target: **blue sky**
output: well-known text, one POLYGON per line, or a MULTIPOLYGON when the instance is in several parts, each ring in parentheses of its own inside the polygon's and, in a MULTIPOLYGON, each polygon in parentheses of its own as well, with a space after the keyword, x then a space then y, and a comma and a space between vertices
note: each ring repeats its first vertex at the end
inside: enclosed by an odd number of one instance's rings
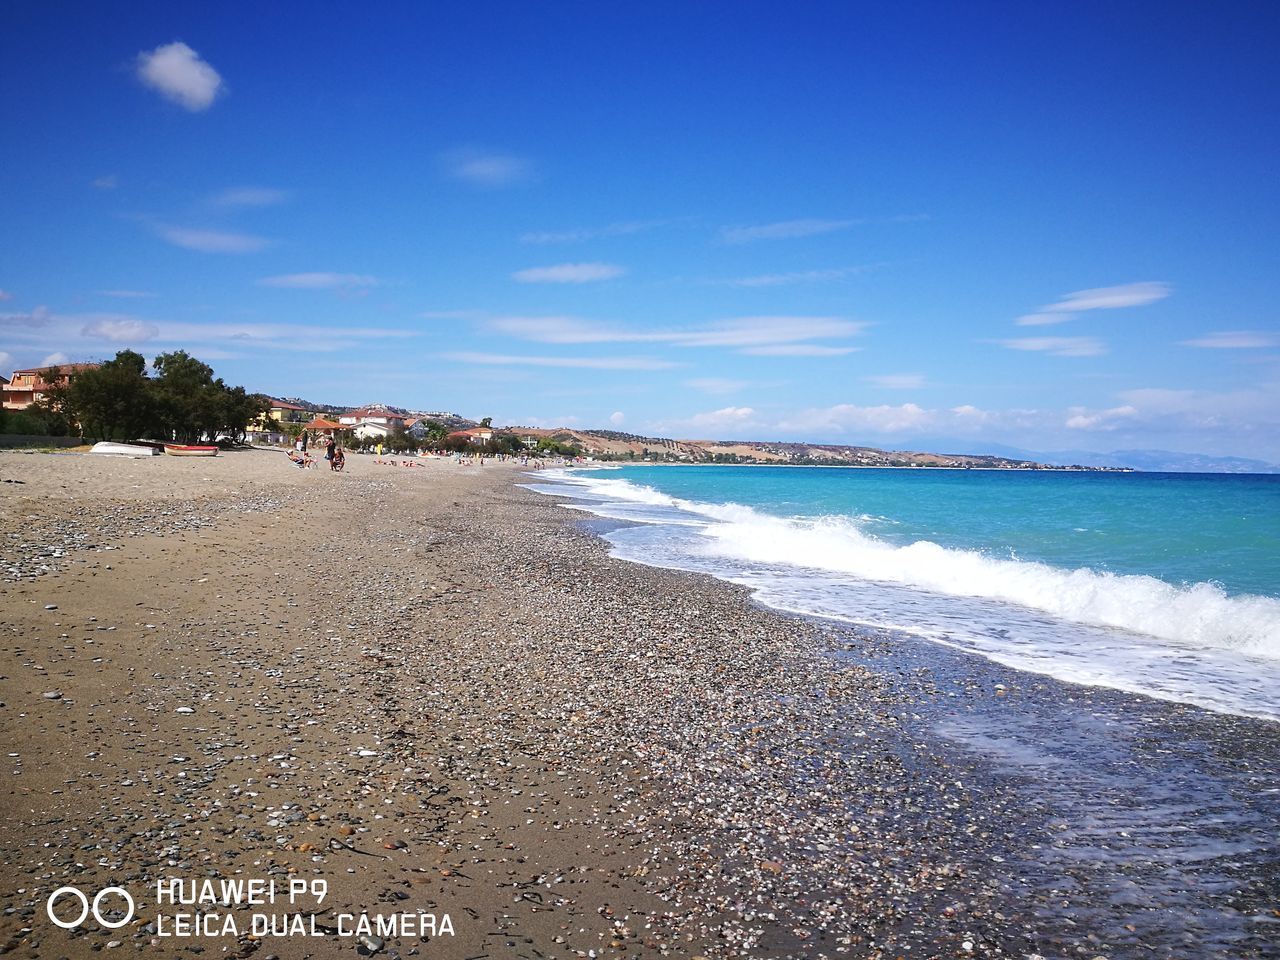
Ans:
POLYGON ((1280 67, 1280 9, 1273 4, 413 3, 330 10, 314 5, 79 4, 17 0, 0 12, 0 211, 0 367, 184 348, 251 390, 351 405, 377 401, 523 424, 597 426, 694 438, 780 438, 895 446, 1011 444, 1038 450, 1153 447, 1280 459, 1280 67))

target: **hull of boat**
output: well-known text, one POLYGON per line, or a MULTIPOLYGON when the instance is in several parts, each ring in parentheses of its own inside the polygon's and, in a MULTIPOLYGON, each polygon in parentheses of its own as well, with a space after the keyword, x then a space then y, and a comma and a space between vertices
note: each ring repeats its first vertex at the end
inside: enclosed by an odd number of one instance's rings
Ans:
POLYGON ((145 445, 103 441, 95 444, 90 450, 92 454, 137 457, 149 457, 158 455, 159 451, 153 447, 145 445))
POLYGON ((218 452, 218 447, 214 446, 165 444, 164 449, 165 454, 172 456, 190 456, 209 457, 216 456, 218 452))

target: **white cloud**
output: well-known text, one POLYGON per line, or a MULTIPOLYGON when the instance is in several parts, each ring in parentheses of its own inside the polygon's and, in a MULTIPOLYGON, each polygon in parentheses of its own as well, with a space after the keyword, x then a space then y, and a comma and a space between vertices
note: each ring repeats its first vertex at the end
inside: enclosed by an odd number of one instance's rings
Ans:
POLYGON ((148 291, 143 291, 123 289, 112 289, 95 291, 100 295, 114 298, 125 299, 146 299, 158 297, 156 293, 148 291))
POLYGON ((860 275, 876 268, 871 265, 809 270, 785 273, 765 274, 732 279, 725 282, 731 285, 754 288, 841 280, 851 276, 860 275))
POLYGON ((1014 321, 1017 326, 1046 326, 1064 323, 1075 318, 1076 313, 1093 310, 1125 308, 1146 305, 1168 297, 1172 288, 1165 282, 1138 282, 1124 285, 1083 290, 1065 295, 1057 302, 1043 306, 1031 313, 1019 317, 1014 321))
POLYGON ((646 357, 559 357, 493 354, 478 352, 456 352, 442 355, 445 359, 461 363, 488 365, 560 367, 567 368, 613 370, 658 370, 675 368, 678 364, 646 357))
POLYGON ((742 243, 765 239, 783 239, 798 238, 838 231, 865 221, 850 219, 819 219, 810 218, 775 222, 766 224, 722 228, 721 233, 722 240, 727 243, 742 243))
POLYGON ((1082 407, 1070 407, 1065 425, 1068 429, 1099 431, 1110 431, 1118 428, 1139 415, 1139 411, 1133 405, 1125 405, 1104 410, 1092 411, 1082 407))
POLYGON ((625 420, 625 414, 621 411, 616 411, 609 416, 609 422, 615 426, 620 426, 624 424, 625 420))
POLYGON ((1066 312, 1038 312, 1019 317, 1014 321, 1017 326, 1044 326, 1064 323, 1074 318, 1075 314, 1066 312))
POLYGON ((1097 356, 1108 352, 1105 343, 1095 337, 1042 337, 1038 338, 1021 338, 997 340, 995 342, 1009 349, 1022 351, 1045 352, 1055 356, 1074 357, 1084 357, 1097 356))
POLYGON ((468 309, 466 310, 433 310, 420 312, 418 316, 424 319, 439 320, 453 320, 474 319, 482 315, 481 311, 468 309))
POLYGON ((620 266, 603 263, 566 263, 552 266, 532 268, 516 271, 511 275, 514 280, 524 283, 568 283, 577 284, 612 279, 623 275, 626 271, 620 266))
POLYGON ((740 353, 756 356, 794 357, 830 357, 847 355, 858 351, 863 348, 850 346, 838 347, 803 343, 801 344, 785 344, 750 347, 742 349, 740 353))
POLYGON ((218 72, 185 43, 179 41, 158 47, 150 52, 140 53, 137 58, 137 76, 146 85, 168 99, 193 112, 203 111, 212 104, 223 88, 223 82, 218 72))
POLYGON ((470 148, 464 148, 444 153, 441 158, 447 175, 479 187, 494 188, 512 185, 528 179, 531 174, 531 164, 525 159, 511 155, 482 151, 470 148))
POLYGON ((720 432, 739 434, 744 430, 757 428, 755 409, 747 406, 729 406, 717 410, 695 414, 687 418, 667 421, 654 425, 658 430, 665 433, 694 433, 713 438, 720 432))
POLYGON ((695 378, 684 381, 684 385, 711 395, 724 395, 738 392, 751 386, 753 381, 724 378, 710 377, 706 378, 695 378))
POLYGON ((43 327, 47 325, 53 316, 46 306, 41 305, 26 313, 20 313, 0 314, 0 324, 11 325, 21 328, 32 329, 43 327))
POLYGON ((100 176, 91 181, 91 186, 101 190, 115 190, 119 185, 119 180, 118 176, 114 174, 100 176))
POLYGON ((268 246, 269 241, 264 238, 248 234, 222 231, 206 230, 160 226, 156 228, 162 238, 174 245, 195 251, 211 253, 245 253, 256 252, 268 246))
POLYGON ((248 187, 239 187, 225 189, 210 199, 215 206, 234 208, 248 208, 278 205, 287 201, 289 197, 288 191, 272 188, 248 187))
POLYGON ((86 337, 103 339, 115 342, 134 342, 150 340, 159 335, 159 329, 155 324, 134 318, 104 318, 85 324, 80 333, 86 337))
POLYGON ((1073 312, 1100 309, 1124 308, 1149 304, 1169 296, 1171 289, 1169 284, 1162 282, 1140 282, 1123 285, 1083 290, 1065 295, 1060 301, 1041 309, 1048 312, 1073 312))
POLYGON ((581 418, 571 415, 556 417, 545 417, 527 416, 523 417, 523 425, 539 429, 553 429, 565 427, 573 427, 581 423, 581 418))
POLYGON ((259 280, 257 285, 269 287, 297 289, 327 289, 368 287, 377 286, 380 281, 374 276, 343 273, 319 272, 307 272, 266 277, 259 280))
POLYGON ((14 359, 12 355, 4 351, 0 351, 0 374, 7 376, 14 368, 14 359))
POLYGON ((3 340, 22 347, 24 356, 34 356, 37 351, 57 349, 87 337, 114 341, 145 340, 157 349, 180 349, 198 350, 201 357, 239 356, 248 351, 312 352, 319 353, 347 351, 373 340, 403 340, 420 336, 419 331, 368 326, 328 327, 302 323, 202 323, 176 322, 117 313, 52 314, 45 309, 41 323, 30 324, 30 315, 20 315, 21 323, 9 325, 10 316, 0 315, 0 322, 6 323, 3 340))
POLYGON ((7 301, 12 299, 12 293, 6 290, 0 289, 0 301, 7 301))
POLYGON ((911 432, 934 426, 938 419, 937 411, 923 409, 912 402, 896 406, 886 405, 866 406, 843 404, 803 411, 794 418, 779 424, 779 428, 812 436, 824 434, 843 434, 851 432, 892 433, 911 432))
POLYGON ((889 389, 917 389, 925 386, 926 378, 921 374, 891 374, 887 375, 877 375, 865 377, 866 381, 875 385, 889 389))
POLYGON ((45 356, 38 366, 44 367, 68 363, 70 359, 67 354, 60 352, 55 352, 45 356))
POLYGON ((537 342, 567 344, 600 343, 662 343, 685 347, 719 347, 742 348, 742 352, 766 355, 819 356, 841 355, 854 351, 854 347, 826 347, 805 343, 810 340, 856 335, 866 329, 866 323, 835 317, 787 316, 753 316, 728 319, 697 327, 639 330, 614 327, 566 316, 534 317, 511 316, 498 318, 491 323, 497 331, 537 342), (785 345, 788 349, 768 350, 776 345, 785 345))
POLYGON ((1274 347, 1280 345, 1280 336, 1263 332, 1249 331, 1217 331, 1193 340, 1181 341, 1180 345, 1202 348, 1221 349, 1254 349, 1274 347))
POLYGON ((531 244, 547 244, 580 242, 588 240, 618 236, 631 235, 669 224, 671 220, 618 221, 601 227, 575 229, 560 231, 542 231, 525 233, 520 238, 520 243, 531 244))

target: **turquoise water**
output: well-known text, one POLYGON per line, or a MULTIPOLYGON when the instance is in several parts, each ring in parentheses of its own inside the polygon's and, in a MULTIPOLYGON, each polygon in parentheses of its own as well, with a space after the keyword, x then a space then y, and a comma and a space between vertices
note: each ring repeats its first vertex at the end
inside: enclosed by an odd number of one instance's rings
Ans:
POLYGON ((1131 474, 809 468, 640 466, 626 468, 620 475, 610 471, 582 472, 586 476, 619 477, 689 501, 742 504, 776 516, 832 515, 858 518, 861 530, 900 546, 925 538, 946 547, 984 550, 995 556, 1035 560, 1070 568, 1082 566, 1128 574, 1150 574, 1174 583, 1219 582, 1230 592, 1280 596, 1280 475, 1131 474))
POLYGON ((617 555, 640 562, 703 572, 752 586, 761 601, 786 610, 909 631, 1022 669, 1280 721, 1280 476, 892 470, 819 468, 630 466, 541 474, 535 489, 570 497, 576 507, 629 523, 608 535, 617 555))

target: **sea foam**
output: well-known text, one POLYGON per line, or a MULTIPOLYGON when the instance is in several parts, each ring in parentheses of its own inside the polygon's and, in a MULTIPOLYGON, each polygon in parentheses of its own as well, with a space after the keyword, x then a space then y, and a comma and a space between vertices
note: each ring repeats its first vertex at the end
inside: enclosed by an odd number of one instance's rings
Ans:
POLYGON ((699 570, 753 586, 760 601, 786 610, 913 632, 1010 665, 1076 682, 1109 686, 1237 713, 1280 719, 1280 599, 1246 594, 1230 595, 1216 583, 1173 584, 1152 576, 1120 574, 1086 568, 1071 569, 941 545, 927 540, 897 546, 865 531, 869 518, 842 516, 773 516, 741 504, 688 501, 627 480, 562 471, 542 475, 555 483, 535 489, 577 498, 577 505, 596 514, 652 528, 610 535, 619 556, 650 564, 699 570))

